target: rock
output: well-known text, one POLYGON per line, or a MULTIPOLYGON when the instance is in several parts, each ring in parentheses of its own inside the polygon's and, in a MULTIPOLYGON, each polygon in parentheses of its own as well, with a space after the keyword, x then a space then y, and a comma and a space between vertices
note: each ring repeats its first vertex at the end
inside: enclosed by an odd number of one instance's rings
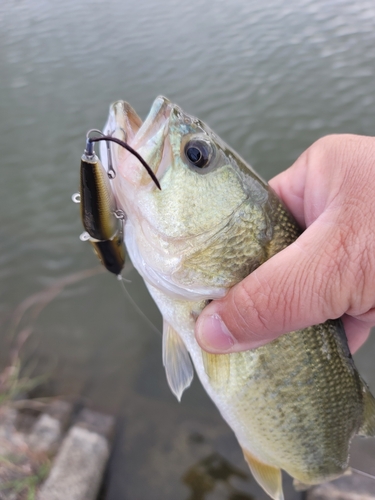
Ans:
POLYGON ((334 481, 316 486, 310 489, 307 494, 306 500, 375 500, 375 483, 373 478, 364 476, 357 473, 353 473, 350 475, 346 475, 334 481))
POLYGON ((109 447, 107 439, 97 433, 78 426, 74 426, 70 430, 63 442, 54 462, 52 469, 48 478, 40 490, 38 500, 94 500, 98 492, 105 466, 109 456, 109 447))
MULTIPOLYGON (((17 430, 16 426, 16 422, 18 417, 18 413, 16 409, 9 407, 5 406, 0 408, 0 456, 7 457, 8 454, 17 453, 18 448, 25 446, 25 435, 17 430)), ((0 479, 1 482, 1 476, 0 479)))
POLYGON ((51 454, 55 451, 61 438, 62 432, 62 427, 60 422, 56 419, 45 413, 44 412, 37 420, 28 439, 28 444, 33 451, 51 454))
POLYGON ((6 492, 2 491, 4 492, 0 492, 0 500, 19 500, 17 499, 18 493, 16 492, 6 492))
POLYGON ((15 424, 17 417, 17 411, 13 408, 7 406, 3 406, 0 410, 0 439, 9 439, 15 431, 15 424))
POLYGON ((46 453, 51 455, 55 452, 60 441, 64 430, 69 421, 72 411, 72 406, 70 403, 60 400, 52 402, 46 409, 45 412, 39 416, 34 425, 28 438, 28 444, 33 451, 46 453))

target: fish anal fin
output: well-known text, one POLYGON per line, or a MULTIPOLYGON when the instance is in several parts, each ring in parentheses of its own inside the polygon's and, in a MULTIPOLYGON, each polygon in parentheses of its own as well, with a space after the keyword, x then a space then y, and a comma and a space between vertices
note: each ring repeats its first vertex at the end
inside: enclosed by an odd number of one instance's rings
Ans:
POLYGON ((258 459, 244 448, 242 448, 244 456, 254 477, 259 484, 273 500, 284 500, 282 485, 282 476, 280 468, 268 465, 258 459))
POLYGON ((186 388, 190 386, 194 375, 193 367, 186 347, 183 341, 175 330, 164 320, 163 327, 163 362, 166 372, 167 380, 171 390, 180 402, 183 393, 186 388))
POLYGON ((363 381, 363 401, 364 405, 363 416, 363 422, 358 432, 359 435, 369 437, 375 437, 375 399, 366 384, 363 381))
POLYGON ((202 358, 205 371, 208 377, 213 385, 219 385, 226 384, 229 378, 230 368, 230 355, 226 354, 212 354, 202 350, 202 358))

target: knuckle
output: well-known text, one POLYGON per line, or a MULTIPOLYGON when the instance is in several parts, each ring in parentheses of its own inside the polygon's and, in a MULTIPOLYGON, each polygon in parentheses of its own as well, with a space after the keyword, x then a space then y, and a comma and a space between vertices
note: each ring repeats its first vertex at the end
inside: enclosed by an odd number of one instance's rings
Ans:
POLYGON ((276 294, 274 298, 277 310, 280 312, 279 319, 280 326, 283 331, 285 331, 287 325, 294 323, 299 313, 303 308, 303 303, 305 300, 303 290, 306 290, 305 286, 307 277, 305 273, 302 272, 290 275, 287 269, 278 278, 279 284, 279 293, 276 294))
POLYGON ((330 238, 326 243, 324 250, 314 266, 320 283, 319 294, 324 308, 328 317, 339 317, 346 313, 355 315, 360 314, 372 307, 373 303, 375 276, 375 262, 367 246, 361 244, 361 239, 358 235, 358 228, 354 227, 348 221, 344 224, 337 224, 330 238))
POLYGON ((351 283, 353 288, 347 312, 354 316, 360 315, 368 312, 374 305, 375 285, 375 271, 374 273, 375 265, 374 258, 371 253, 369 248, 365 247, 357 248, 354 245, 350 254, 350 261, 351 265, 346 271, 346 276, 345 280, 347 283, 351 283))
POLYGON ((261 283, 257 278, 257 271, 253 271, 251 280, 244 280, 241 287, 237 288, 235 297, 236 307, 236 313, 240 319, 241 324, 245 325, 245 323, 255 337, 262 337, 266 336, 270 338, 275 337, 275 332, 286 331, 285 327, 295 316, 299 308, 300 296, 298 292, 299 288, 299 284, 289 278, 288 274, 279 270, 277 274, 277 281, 271 276, 272 281, 266 281, 263 278, 261 283))
POLYGON ((332 317, 336 318, 341 316, 345 311, 348 305, 347 287, 344 286, 346 278, 349 263, 348 256, 344 243, 345 239, 344 231, 339 228, 337 228, 331 238, 327 242, 319 262, 320 270, 319 276, 321 287, 321 296, 323 309, 326 311, 327 318, 332 317))
POLYGON ((239 322, 241 326, 251 330, 254 337, 263 337, 268 334, 272 334, 272 328, 269 321, 270 297, 261 286, 254 286, 254 275, 252 278, 241 282, 240 286, 235 288, 233 296, 234 310, 239 322))

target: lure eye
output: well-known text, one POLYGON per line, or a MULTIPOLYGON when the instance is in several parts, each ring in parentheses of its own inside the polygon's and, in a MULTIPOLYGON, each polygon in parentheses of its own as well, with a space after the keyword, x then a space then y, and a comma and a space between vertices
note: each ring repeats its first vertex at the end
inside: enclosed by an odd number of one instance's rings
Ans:
POLYGON ((210 143, 203 140, 193 139, 186 143, 184 151, 186 156, 190 163, 196 167, 201 168, 205 168, 209 163, 211 159, 213 152, 212 147, 210 143))

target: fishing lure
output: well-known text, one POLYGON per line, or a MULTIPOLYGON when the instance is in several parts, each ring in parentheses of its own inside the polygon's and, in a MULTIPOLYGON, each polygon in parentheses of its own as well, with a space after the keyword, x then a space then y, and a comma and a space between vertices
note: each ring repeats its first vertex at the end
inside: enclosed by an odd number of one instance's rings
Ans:
POLYGON ((97 256, 106 269, 116 275, 120 275, 125 263, 125 248, 123 231, 125 215, 123 211, 117 209, 115 197, 110 182, 116 175, 111 158, 110 142, 114 142, 125 148, 141 162, 158 188, 161 189, 160 185, 152 170, 139 154, 125 142, 110 136, 104 136, 100 130, 92 129, 86 134, 86 147, 81 158, 80 175, 80 192, 73 195, 73 201, 80 204, 81 218, 85 231, 80 237, 84 241, 89 241, 92 245, 97 256), (94 150, 94 142, 107 141, 108 171, 106 171, 94 150), (89 137, 94 132, 100 134, 100 137, 89 137))

